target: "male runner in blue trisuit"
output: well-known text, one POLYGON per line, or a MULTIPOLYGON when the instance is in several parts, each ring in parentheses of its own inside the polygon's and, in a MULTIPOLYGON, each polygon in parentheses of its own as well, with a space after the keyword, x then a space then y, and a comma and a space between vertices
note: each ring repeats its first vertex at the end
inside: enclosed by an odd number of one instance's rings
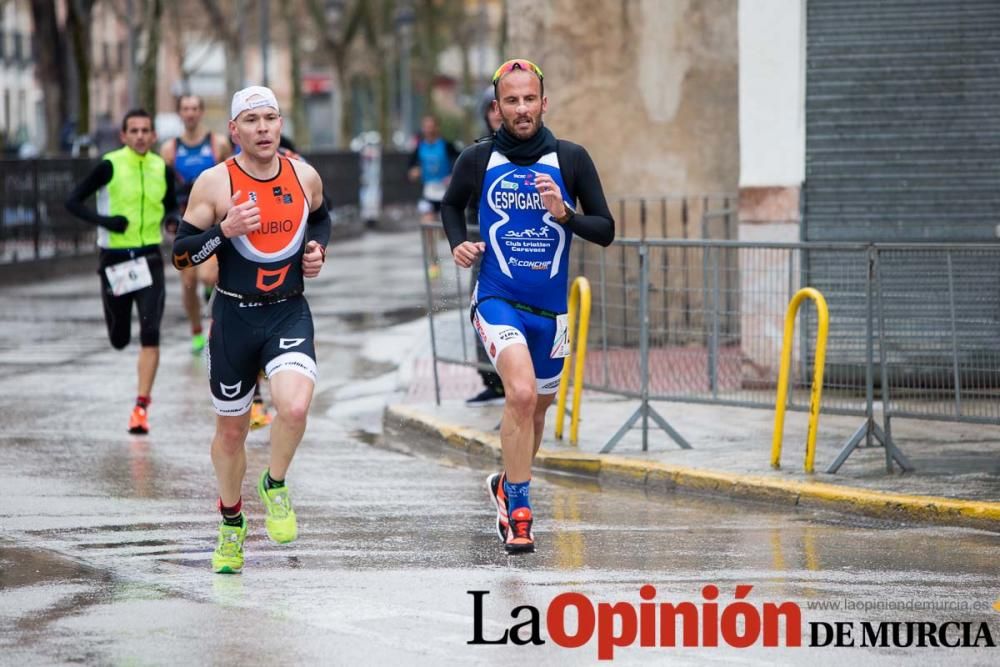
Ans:
MULTIPOLYGON (((230 156, 231 152, 229 141, 222 135, 207 130, 203 124, 204 102, 198 95, 184 94, 177 99, 177 112, 185 126, 182 135, 164 143, 161 148, 161 155, 166 163, 173 168, 178 180, 178 202, 183 215, 194 182, 201 173, 230 156)), ((198 290, 198 280, 210 291, 218 280, 218 264, 213 260, 196 267, 191 267, 181 272, 182 292, 182 301, 191 326, 192 336, 192 353, 201 354, 207 339, 203 332, 201 306, 198 290)))
POLYGON ((482 254, 483 258, 472 307, 472 321, 490 358, 502 378, 506 399, 501 428, 504 471, 488 477, 490 494, 497 510, 497 531, 509 553, 534 551, 533 515, 528 498, 532 459, 541 442, 545 412, 554 398, 568 345, 566 314, 569 248, 573 235, 607 247, 614 239, 614 226, 593 161, 581 146, 557 139, 541 122, 547 107, 541 70, 529 61, 518 59, 501 64, 493 78, 497 106, 504 122, 492 139, 471 146, 460 155, 442 205, 442 220, 457 265, 467 268, 482 254), (469 199, 478 201, 482 243, 467 242, 464 212, 469 199), (573 207, 577 200, 583 206, 580 214, 573 207))

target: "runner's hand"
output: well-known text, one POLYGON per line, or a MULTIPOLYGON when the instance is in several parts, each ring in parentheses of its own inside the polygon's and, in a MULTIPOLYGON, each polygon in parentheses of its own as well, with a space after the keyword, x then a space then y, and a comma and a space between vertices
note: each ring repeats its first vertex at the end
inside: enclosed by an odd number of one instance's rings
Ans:
POLYGON ((561 218, 566 215, 567 211, 560 188, 548 174, 537 174, 534 179, 534 184, 541 197, 542 203, 553 218, 561 218))
POLYGON ((180 215, 175 214, 165 216, 163 223, 164 232, 171 237, 175 237, 181 221, 180 215))
POLYGON ((302 264, 303 275, 307 278, 313 278, 318 276, 325 260, 325 250, 317 241, 309 241, 306 245, 305 251, 303 255, 302 264))
POLYGON ((481 254, 485 252, 485 242, 472 242, 466 241, 455 247, 452 252, 455 263, 462 268, 469 268, 481 254))
POLYGON ((126 231, 129 223, 127 217, 120 215, 117 215, 107 218, 107 223, 103 226, 110 231, 117 233, 122 233, 126 231))
POLYGON ((225 218, 220 225, 222 233, 227 238, 246 235, 260 229, 260 209, 252 199, 237 205, 241 191, 237 191, 231 197, 231 207, 228 211, 225 218))

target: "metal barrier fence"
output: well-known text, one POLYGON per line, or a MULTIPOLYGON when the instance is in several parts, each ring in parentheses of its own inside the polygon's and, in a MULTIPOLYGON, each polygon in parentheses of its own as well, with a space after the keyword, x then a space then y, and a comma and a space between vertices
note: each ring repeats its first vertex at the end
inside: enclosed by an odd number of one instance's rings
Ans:
MULTIPOLYGON (((54 158, 22 160, 0 160, 0 263, 11 263, 55 257, 94 253, 96 230, 88 224, 76 219, 65 209, 64 201, 72 190, 96 164, 96 160, 88 158, 54 158)), ((331 213, 335 227, 355 222, 359 214, 360 165, 357 152, 325 152, 307 154, 306 158, 319 172, 324 182, 324 192, 332 204, 331 213)))
POLYGON ((0 264, 51 257, 79 255, 94 252, 95 229, 73 218, 64 207, 64 201, 76 184, 85 177, 95 162, 87 159, 55 158, 56 159, 0 160, 0 264))
POLYGON ((736 211, 730 207, 737 201, 737 195, 724 193, 697 194, 669 194, 657 196, 638 196, 610 198, 609 206, 615 218, 617 236, 624 238, 734 239, 736 235, 736 211))
POLYGON ((381 177, 382 199, 383 205, 415 204, 421 198, 422 188, 421 183, 411 181, 408 176, 408 167, 411 153, 392 152, 386 151, 381 154, 381 177))
POLYGON ((347 151, 311 153, 304 156, 307 161, 317 170, 323 182, 325 194, 332 209, 339 209, 352 207, 357 208, 359 202, 360 180, 360 157, 358 153, 347 151))
MULTIPOLYGON (((829 303, 830 321, 823 412, 857 416, 861 424, 827 472, 835 472, 862 441, 879 440, 885 447, 887 469, 913 467, 891 439, 892 417, 1000 424, 1000 246, 967 245, 811 243, 755 243, 719 240, 619 239, 607 250, 581 241, 573 244, 571 264, 574 275, 585 275, 593 286, 585 387, 638 400, 641 406, 631 421, 642 418, 645 445, 648 418, 669 429, 649 405, 649 401, 677 401, 773 409, 786 305, 796 291, 805 285, 817 288, 829 303), (876 402, 881 400, 882 424, 877 423, 876 402)), ((425 262, 440 262, 439 277, 426 282, 435 360, 476 366, 476 339, 468 323, 469 272, 454 268, 446 240, 438 226, 427 226, 424 235, 425 262)), ((788 409, 807 411, 815 350, 816 316, 813 307, 804 308, 793 350, 788 409)), ((680 445, 683 437, 668 430, 680 445)))

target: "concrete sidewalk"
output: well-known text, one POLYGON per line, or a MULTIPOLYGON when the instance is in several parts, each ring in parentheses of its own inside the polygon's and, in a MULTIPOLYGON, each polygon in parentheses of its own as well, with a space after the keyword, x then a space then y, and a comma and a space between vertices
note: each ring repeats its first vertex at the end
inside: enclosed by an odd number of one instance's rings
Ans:
MULTIPOLYGON (((1000 429, 990 426, 893 419, 893 439, 918 470, 911 473, 886 473, 884 448, 878 446, 856 450, 836 475, 803 473, 807 415, 793 411, 787 414, 781 470, 769 466, 774 410, 673 403, 653 403, 655 408, 693 447, 684 451, 650 419, 647 451, 642 451, 641 421, 624 437, 611 454, 598 453, 640 404, 637 400, 585 391, 582 398, 579 447, 554 439, 555 407, 550 411, 538 467, 596 477, 601 483, 640 486, 656 494, 685 490, 741 498, 753 498, 780 505, 809 505, 906 521, 928 521, 1000 531, 1000 475, 1000 429)), ((470 368, 448 364, 437 365, 442 387, 442 405, 435 405, 429 344, 425 346, 412 344, 427 351, 411 356, 400 369, 402 401, 386 408, 385 423, 392 430, 433 436, 429 442, 439 441, 474 455, 500 460, 498 427, 502 407, 467 408, 461 400, 481 390, 478 375, 470 368)), ((821 415, 815 469, 824 471, 862 422, 858 417, 821 415)), ((570 422, 567 415, 564 433, 568 440, 570 422)))

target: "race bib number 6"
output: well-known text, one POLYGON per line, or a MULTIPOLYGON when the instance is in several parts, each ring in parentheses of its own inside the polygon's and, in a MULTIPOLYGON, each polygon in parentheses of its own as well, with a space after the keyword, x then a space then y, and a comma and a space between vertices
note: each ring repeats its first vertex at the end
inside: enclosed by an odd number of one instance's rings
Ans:
POLYGON ((105 273, 114 296, 119 296, 140 290, 151 285, 153 281, 146 257, 141 257, 112 265, 105 268, 105 273))

